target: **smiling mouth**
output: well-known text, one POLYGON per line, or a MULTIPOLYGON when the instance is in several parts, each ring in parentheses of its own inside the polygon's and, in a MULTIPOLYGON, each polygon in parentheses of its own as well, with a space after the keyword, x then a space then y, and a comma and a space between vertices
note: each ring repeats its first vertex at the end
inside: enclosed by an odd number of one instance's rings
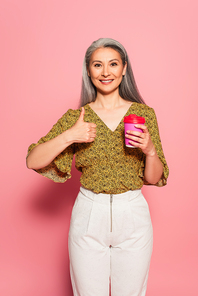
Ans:
POLYGON ((110 80, 101 80, 99 81, 103 84, 110 84, 113 80, 114 79, 110 80))

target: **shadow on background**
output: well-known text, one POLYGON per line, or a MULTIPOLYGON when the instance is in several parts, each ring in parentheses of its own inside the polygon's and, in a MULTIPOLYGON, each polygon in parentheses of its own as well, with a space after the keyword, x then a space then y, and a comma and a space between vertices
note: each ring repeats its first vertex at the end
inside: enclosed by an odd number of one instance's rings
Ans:
POLYGON ((69 209, 71 210, 72 207, 79 191, 80 184, 79 180, 81 174, 75 169, 75 165, 73 161, 72 168, 72 172, 71 170, 72 177, 64 183, 56 183, 51 180, 47 181, 47 185, 39 189, 39 190, 35 189, 35 192, 31 193, 32 198, 30 198, 29 210, 38 214, 46 216, 58 216, 63 213, 69 209))
MULTIPOLYGON (((68 240, 68 236, 70 220, 73 205, 78 194, 80 185, 79 179, 81 174, 75 169, 75 165, 73 160, 71 175, 72 173, 72 178, 68 180, 62 184, 54 182, 50 180, 45 180, 44 185, 36 187, 35 186, 35 190, 30 193, 26 205, 26 211, 28 215, 35 223, 35 227, 39 227, 44 230, 43 232, 44 234, 46 230, 47 239, 53 239, 54 228, 59 232, 58 237, 58 251, 55 255, 57 259, 58 273, 61 277, 60 280, 62 284, 63 294, 68 296, 73 295, 71 285, 69 270, 68 240), (49 236, 50 231, 50 227, 53 227, 51 236, 49 236)), ((57 249, 57 245, 55 248, 57 249)))

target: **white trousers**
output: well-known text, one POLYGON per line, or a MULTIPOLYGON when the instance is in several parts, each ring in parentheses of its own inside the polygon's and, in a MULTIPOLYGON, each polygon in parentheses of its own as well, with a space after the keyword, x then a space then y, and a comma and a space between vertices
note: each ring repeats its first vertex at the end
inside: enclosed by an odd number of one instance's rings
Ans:
POLYGON ((96 194, 91 191, 81 187, 73 208, 70 225, 69 240, 70 273, 74 296, 144 296, 146 292, 147 281, 153 242, 153 232, 148 205, 140 190, 130 191, 120 194, 96 194))

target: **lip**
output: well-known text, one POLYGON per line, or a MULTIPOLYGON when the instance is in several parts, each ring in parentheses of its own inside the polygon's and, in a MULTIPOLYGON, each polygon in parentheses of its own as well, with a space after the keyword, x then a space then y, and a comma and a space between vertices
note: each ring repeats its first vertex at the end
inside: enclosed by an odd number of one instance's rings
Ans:
POLYGON ((100 80, 101 83, 105 85, 109 84, 113 82, 113 79, 102 79, 104 80, 100 80))

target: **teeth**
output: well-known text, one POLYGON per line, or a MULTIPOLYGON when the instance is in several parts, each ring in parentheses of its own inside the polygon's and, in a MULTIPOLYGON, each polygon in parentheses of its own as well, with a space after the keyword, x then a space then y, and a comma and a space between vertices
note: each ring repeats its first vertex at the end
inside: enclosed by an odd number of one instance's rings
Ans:
POLYGON ((110 82, 114 80, 112 80, 100 80, 103 82, 110 82))

